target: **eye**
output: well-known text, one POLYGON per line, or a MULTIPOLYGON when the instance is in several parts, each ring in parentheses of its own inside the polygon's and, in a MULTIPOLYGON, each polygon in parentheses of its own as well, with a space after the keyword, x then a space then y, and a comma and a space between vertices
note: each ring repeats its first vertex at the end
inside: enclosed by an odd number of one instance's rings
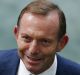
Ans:
POLYGON ((23 41, 28 43, 31 42, 32 38, 28 36, 22 36, 23 41))
POLYGON ((51 41, 47 39, 42 39, 41 41, 40 39, 40 44, 42 44, 44 46, 49 46, 51 43, 51 41))

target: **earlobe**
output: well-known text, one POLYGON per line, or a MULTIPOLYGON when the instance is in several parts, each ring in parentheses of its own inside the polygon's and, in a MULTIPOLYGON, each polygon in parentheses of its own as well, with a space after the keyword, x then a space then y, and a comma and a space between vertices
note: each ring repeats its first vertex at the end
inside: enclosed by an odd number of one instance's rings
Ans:
POLYGON ((15 38, 17 39, 18 37, 18 29, 17 25, 16 25, 13 30, 15 38))
POLYGON ((62 50, 67 44, 69 40, 68 36, 66 35, 64 35, 59 42, 58 47, 58 52, 62 50))

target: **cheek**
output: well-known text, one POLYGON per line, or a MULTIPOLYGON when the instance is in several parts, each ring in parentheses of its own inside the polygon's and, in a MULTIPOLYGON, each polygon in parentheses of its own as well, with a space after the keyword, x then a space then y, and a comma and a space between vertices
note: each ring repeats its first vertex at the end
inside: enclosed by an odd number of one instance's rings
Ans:
POLYGON ((45 54, 43 55, 50 56, 56 53, 56 48, 50 47, 48 48, 46 48, 42 50, 42 54, 43 53, 45 54))
POLYGON ((25 41, 23 41, 19 39, 18 41, 17 39, 18 48, 21 50, 25 49, 23 48, 27 49, 29 46, 29 44, 24 42, 25 41))
POLYGON ((44 54, 49 56, 55 54, 57 51, 57 46, 58 48, 57 43, 57 42, 53 44, 48 47, 45 48, 45 46, 42 51, 43 51, 44 54))
POLYGON ((29 44, 27 44, 20 40, 17 41, 18 47, 18 51, 20 56, 23 56, 25 51, 28 50, 29 46, 29 44))

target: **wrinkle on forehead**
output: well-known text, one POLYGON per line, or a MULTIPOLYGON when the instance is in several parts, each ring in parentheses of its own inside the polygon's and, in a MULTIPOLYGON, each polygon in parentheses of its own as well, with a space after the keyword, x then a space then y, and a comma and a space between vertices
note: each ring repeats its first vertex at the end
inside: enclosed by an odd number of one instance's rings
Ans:
POLYGON ((49 34, 53 32, 53 34, 57 32, 59 28, 59 19, 58 15, 56 11, 54 11, 50 12, 48 15, 44 16, 46 15, 40 15, 29 13, 25 13, 22 18, 21 21, 21 30, 23 27, 23 30, 26 30, 35 31, 35 34, 37 32, 41 33, 44 29, 45 34, 49 34))
POLYGON ((49 15, 43 15, 31 13, 25 13, 22 18, 23 19, 25 19, 29 21, 35 20, 34 21, 36 24, 37 20, 35 19, 44 20, 47 22, 51 22, 55 25, 59 25, 59 19, 58 12, 56 11, 52 11, 47 14, 49 15), (26 18, 23 18, 24 17, 26 18), (55 24, 56 23, 58 24, 55 24))

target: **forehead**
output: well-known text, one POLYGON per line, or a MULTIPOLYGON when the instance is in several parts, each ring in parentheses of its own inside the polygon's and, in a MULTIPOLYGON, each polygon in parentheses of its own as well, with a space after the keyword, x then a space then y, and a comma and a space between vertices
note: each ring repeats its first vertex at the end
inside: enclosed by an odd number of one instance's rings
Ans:
POLYGON ((20 27, 22 31, 29 31, 27 30, 34 32, 45 32, 45 34, 48 34, 57 32, 59 28, 59 17, 57 11, 53 11, 51 12, 47 15, 43 15, 30 13, 26 13, 22 16, 20 24, 20 27))

